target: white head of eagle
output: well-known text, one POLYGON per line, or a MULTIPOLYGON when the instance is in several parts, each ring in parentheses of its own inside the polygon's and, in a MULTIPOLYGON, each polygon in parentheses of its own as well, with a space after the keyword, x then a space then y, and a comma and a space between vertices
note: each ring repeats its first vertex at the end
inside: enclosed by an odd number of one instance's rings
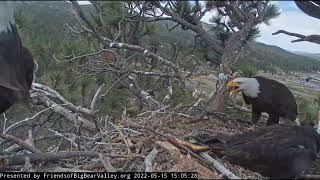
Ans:
POLYGON ((0 114, 7 110, 16 102, 21 101, 28 100, 30 96, 29 91, 34 80, 35 66, 32 55, 27 48, 23 47, 17 28, 15 24, 14 15, 14 1, 0 1, 0 114))
POLYGON ((260 91, 259 88, 259 84, 256 78, 236 78, 229 82, 228 82, 227 86, 230 91, 230 95, 232 95, 241 91, 243 94, 252 98, 257 98, 260 91))
POLYGON ((249 78, 236 78, 232 80, 227 83, 227 87, 230 93, 229 94, 230 96, 240 92, 242 92, 243 97, 246 104, 252 104, 252 121, 255 125, 260 117, 262 112, 268 113, 269 117, 267 124, 268 125, 279 122, 279 116, 286 119, 295 120, 298 114, 297 109, 297 105, 294 97, 291 91, 283 84, 275 80, 266 78, 261 76, 256 76, 249 78))

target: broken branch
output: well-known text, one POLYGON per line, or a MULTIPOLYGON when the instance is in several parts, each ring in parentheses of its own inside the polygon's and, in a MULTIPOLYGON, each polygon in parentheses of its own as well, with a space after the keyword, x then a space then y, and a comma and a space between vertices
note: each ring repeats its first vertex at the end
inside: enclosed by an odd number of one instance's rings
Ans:
MULTIPOLYGON (((12 141, 17 144, 24 149, 28 150, 35 153, 41 153, 41 151, 34 147, 30 145, 26 142, 19 139, 14 136, 6 134, 1 133, 0 136, 1 138, 10 140, 11 141, 12 141)), ((26 162, 24 160, 25 158, 20 159, 22 160, 22 163, 26 162)))
MULTIPOLYGON (((99 156, 98 152, 82 151, 65 152, 61 151, 63 152, 51 153, 40 153, 24 154, 20 154, 12 156, 0 156, 0 164, 3 166, 16 165, 20 165, 25 163, 25 157, 29 157, 31 163, 39 161, 52 161, 77 157, 82 157, 84 156, 94 158, 100 157, 99 156)), ((134 157, 144 157, 141 155, 137 155, 133 154, 129 155, 113 154, 103 154, 103 156, 115 158, 122 157, 124 158, 129 157, 129 158, 134 157)))
POLYGON ((152 163, 156 157, 156 156, 158 152, 156 148, 154 148, 146 157, 144 162, 145 164, 145 172, 152 172, 153 170, 152 163))
POLYGON ((201 152, 200 155, 202 157, 208 161, 221 173, 223 174, 221 175, 228 177, 230 179, 239 179, 241 178, 235 175, 226 168, 216 160, 209 155, 208 152, 201 152))

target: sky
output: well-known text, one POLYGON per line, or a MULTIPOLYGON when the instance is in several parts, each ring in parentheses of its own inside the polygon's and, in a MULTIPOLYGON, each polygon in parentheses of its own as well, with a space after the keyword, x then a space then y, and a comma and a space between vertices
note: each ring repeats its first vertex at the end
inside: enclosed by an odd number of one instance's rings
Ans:
POLYGON ((302 12, 296 5, 293 1, 272 1, 280 8, 281 12, 280 16, 273 20, 269 26, 263 25, 260 26, 261 33, 261 37, 257 38, 257 41, 272 45, 275 45, 287 50, 296 51, 303 51, 311 53, 320 53, 320 45, 314 43, 306 42, 301 42, 291 43, 291 41, 297 39, 297 38, 289 36, 283 34, 273 35, 271 34, 280 29, 305 35, 320 34, 320 20, 309 16, 302 12))
MULTIPOLYGON (((256 41, 271 45, 274 45, 290 51, 302 51, 310 53, 320 53, 320 45, 308 42, 301 42, 291 43, 291 41, 297 39, 297 38, 289 36, 283 34, 273 35, 271 34, 281 29, 290 32, 298 33, 303 35, 320 34, 320 20, 309 16, 302 12, 296 5, 293 1, 270 1, 275 4, 279 7, 281 14, 276 18, 270 21, 270 25, 263 24, 259 25, 261 33, 260 32, 260 37, 257 38, 256 41)), ((206 15, 202 20, 207 23, 210 18, 210 14, 206 14, 206 15)))
MULTIPOLYGON (((290 51, 302 51, 310 53, 320 53, 320 45, 308 42, 301 42, 291 43, 291 41, 297 39, 297 38, 289 36, 283 34, 273 35, 271 34, 281 29, 291 32, 298 33, 303 35, 320 34, 320 20, 309 16, 302 12, 296 5, 293 1, 270 1, 277 5, 280 9, 281 14, 276 18, 270 21, 270 25, 263 24, 259 25, 261 33, 260 32, 260 37, 257 38, 256 41, 271 45, 274 45, 290 51)), ((207 13, 201 20, 208 23, 213 13, 207 13)), ((88 4, 90 1, 79 1, 79 4, 88 4)))

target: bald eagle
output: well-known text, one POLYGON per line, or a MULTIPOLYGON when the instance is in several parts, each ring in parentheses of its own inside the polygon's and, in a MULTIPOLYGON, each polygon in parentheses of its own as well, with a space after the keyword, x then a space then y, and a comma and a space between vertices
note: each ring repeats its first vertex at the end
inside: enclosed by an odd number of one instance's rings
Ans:
POLYGON ((29 91, 34 80, 35 65, 31 54, 26 48, 22 46, 21 40, 15 24, 14 15, 14 10, 13 1, 0 1, 0 113, 4 112, 8 109, 15 103, 19 101, 26 100, 30 97, 29 91))
POLYGON ((316 159, 320 146, 320 137, 315 128, 308 124, 303 126, 285 125, 274 124, 274 125, 258 128, 254 131, 248 131, 238 134, 234 134, 230 136, 224 135, 213 137, 203 135, 192 138, 203 147, 207 147, 207 149, 203 148, 202 149, 208 150, 230 162, 260 173, 265 176, 273 178, 293 178, 306 170, 312 168, 313 163, 316 159))
POLYGON ((260 117, 262 112, 268 113, 269 117, 267 122, 267 126, 272 124, 279 123, 279 117, 294 121, 296 120, 298 114, 297 109, 297 105, 294 97, 290 90, 283 84, 275 80, 274 80, 259 76, 255 76, 250 78, 236 78, 232 80, 227 83, 227 87, 230 92, 229 95, 231 96, 237 93, 242 92, 245 103, 252 106, 252 114, 251 121, 254 129, 260 117))

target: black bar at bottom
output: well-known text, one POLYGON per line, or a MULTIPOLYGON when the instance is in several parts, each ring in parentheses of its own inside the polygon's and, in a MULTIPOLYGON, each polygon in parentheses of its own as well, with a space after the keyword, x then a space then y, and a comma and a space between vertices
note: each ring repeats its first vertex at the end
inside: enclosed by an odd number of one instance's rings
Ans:
POLYGON ((24 179, 58 179, 62 178, 71 179, 181 179, 179 178, 186 179, 198 179, 198 173, 196 172, 111 172, 99 172, 95 173, 91 172, 0 172, 0 179, 17 179, 15 178, 24 179))

